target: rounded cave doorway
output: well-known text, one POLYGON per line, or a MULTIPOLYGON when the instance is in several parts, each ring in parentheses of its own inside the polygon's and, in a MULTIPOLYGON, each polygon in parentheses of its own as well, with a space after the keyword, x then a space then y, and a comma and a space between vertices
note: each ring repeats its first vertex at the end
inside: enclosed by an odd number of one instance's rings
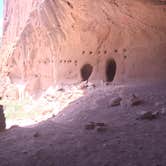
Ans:
POLYGON ((111 82, 113 81, 116 73, 116 63, 114 59, 109 59, 106 64, 106 81, 111 82))
POLYGON ((86 65, 83 65, 80 71, 81 75, 82 81, 87 81, 91 75, 93 70, 93 66, 89 64, 84 64, 86 65))

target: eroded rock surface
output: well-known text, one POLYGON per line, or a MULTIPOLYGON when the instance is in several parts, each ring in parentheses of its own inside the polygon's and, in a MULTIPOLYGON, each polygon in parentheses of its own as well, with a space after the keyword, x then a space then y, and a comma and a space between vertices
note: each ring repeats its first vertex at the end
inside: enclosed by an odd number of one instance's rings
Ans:
POLYGON ((100 80, 120 82, 132 80, 160 80, 166 78, 166 58, 165 54, 166 50, 166 18, 166 8, 165 1, 149 0, 96 0, 55 0, 45 0, 41 1, 37 0, 11 0, 9 1, 5 0, 4 20, 3 43, 1 50, 1 61, 3 62, 1 66, 1 72, 6 72, 14 83, 21 79, 21 80, 27 83, 27 89, 32 92, 38 89, 45 89, 53 83, 77 82, 83 80, 99 81, 100 80))

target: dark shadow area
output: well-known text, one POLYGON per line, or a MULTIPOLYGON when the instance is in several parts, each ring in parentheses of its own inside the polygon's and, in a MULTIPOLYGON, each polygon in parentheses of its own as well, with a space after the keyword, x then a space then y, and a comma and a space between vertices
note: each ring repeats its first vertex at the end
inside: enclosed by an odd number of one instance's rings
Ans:
POLYGON ((3 106, 1 104, 0 106, 0 132, 4 131, 6 127, 5 117, 4 112, 3 106))
POLYGON ((93 69, 92 65, 88 64, 85 64, 81 69, 80 73, 81 72, 82 81, 87 81, 92 73, 93 69))
POLYGON ((112 82, 114 79, 116 72, 116 63, 114 59, 111 59, 107 61, 106 66, 106 79, 108 82, 112 82))
MULTIPOLYGON (((137 107, 133 107, 126 109, 119 107, 114 107, 110 109, 107 106, 107 102, 119 92, 117 88, 112 95, 113 90, 110 85, 107 89, 107 97, 104 90, 100 95, 95 93, 82 97, 70 104, 60 113, 56 116, 40 123, 37 125, 21 128, 17 127, 0 134, 0 166, 116 166, 127 166, 129 162, 132 166, 136 165, 145 166, 157 165, 166 166, 166 135, 165 131, 166 123, 166 115, 154 121, 148 121, 144 120, 140 121, 136 120, 138 108, 137 107), (97 128, 87 128, 86 125, 90 122, 101 124, 99 125, 106 124, 106 130, 101 130, 101 127, 97 128), (98 95, 96 106, 92 108, 92 103, 96 98, 98 95), (148 160, 152 158, 154 160, 148 160)), ((124 94, 125 96, 136 93, 142 96, 146 95, 148 99, 153 95, 146 92, 153 92, 155 98, 154 100, 164 99, 166 94, 164 90, 166 84, 164 84, 162 89, 151 87, 152 88, 145 87, 142 89, 133 87, 124 89, 124 94)), ((152 110, 154 106, 150 104, 146 107, 152 110)), ((155 101, 148 101, 151 103, 155 101)))

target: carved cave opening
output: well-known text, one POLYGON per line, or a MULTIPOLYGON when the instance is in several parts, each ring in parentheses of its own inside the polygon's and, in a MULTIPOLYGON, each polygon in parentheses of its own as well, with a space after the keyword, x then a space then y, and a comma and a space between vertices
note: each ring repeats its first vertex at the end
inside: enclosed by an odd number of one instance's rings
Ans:
POLYGON ((84 64, 80 71, 82 79, 82 81, 87 81, 91 75, 93 70, 93 66, 89 64, 85 64, 85 66, 84 64))
POLYGON ((106 64, 106 79, 108 82, 112 82, 114 79, 116 72, 116 67, 117 69, 116 63, 114 59, 109 59, 106 64))

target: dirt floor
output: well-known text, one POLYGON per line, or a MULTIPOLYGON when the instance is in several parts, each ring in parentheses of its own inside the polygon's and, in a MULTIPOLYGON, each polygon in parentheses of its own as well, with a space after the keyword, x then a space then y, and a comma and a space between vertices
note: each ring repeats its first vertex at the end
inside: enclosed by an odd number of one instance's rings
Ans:
POLYGON ((165 83, 161 84, 137 85, 132 85, 96 87, 94 90, 87 91, 86 95, 69 104, 66 108, 57 115, 47 120, 35 125, 24 127, 16 127, 8 130, 0 134, 0 166, 166 166, 166 96, 165 83), (133 95, 137 99, 136 103, 133 103, 133 95), (145 116, 149 111, 151 116, 145 116))

